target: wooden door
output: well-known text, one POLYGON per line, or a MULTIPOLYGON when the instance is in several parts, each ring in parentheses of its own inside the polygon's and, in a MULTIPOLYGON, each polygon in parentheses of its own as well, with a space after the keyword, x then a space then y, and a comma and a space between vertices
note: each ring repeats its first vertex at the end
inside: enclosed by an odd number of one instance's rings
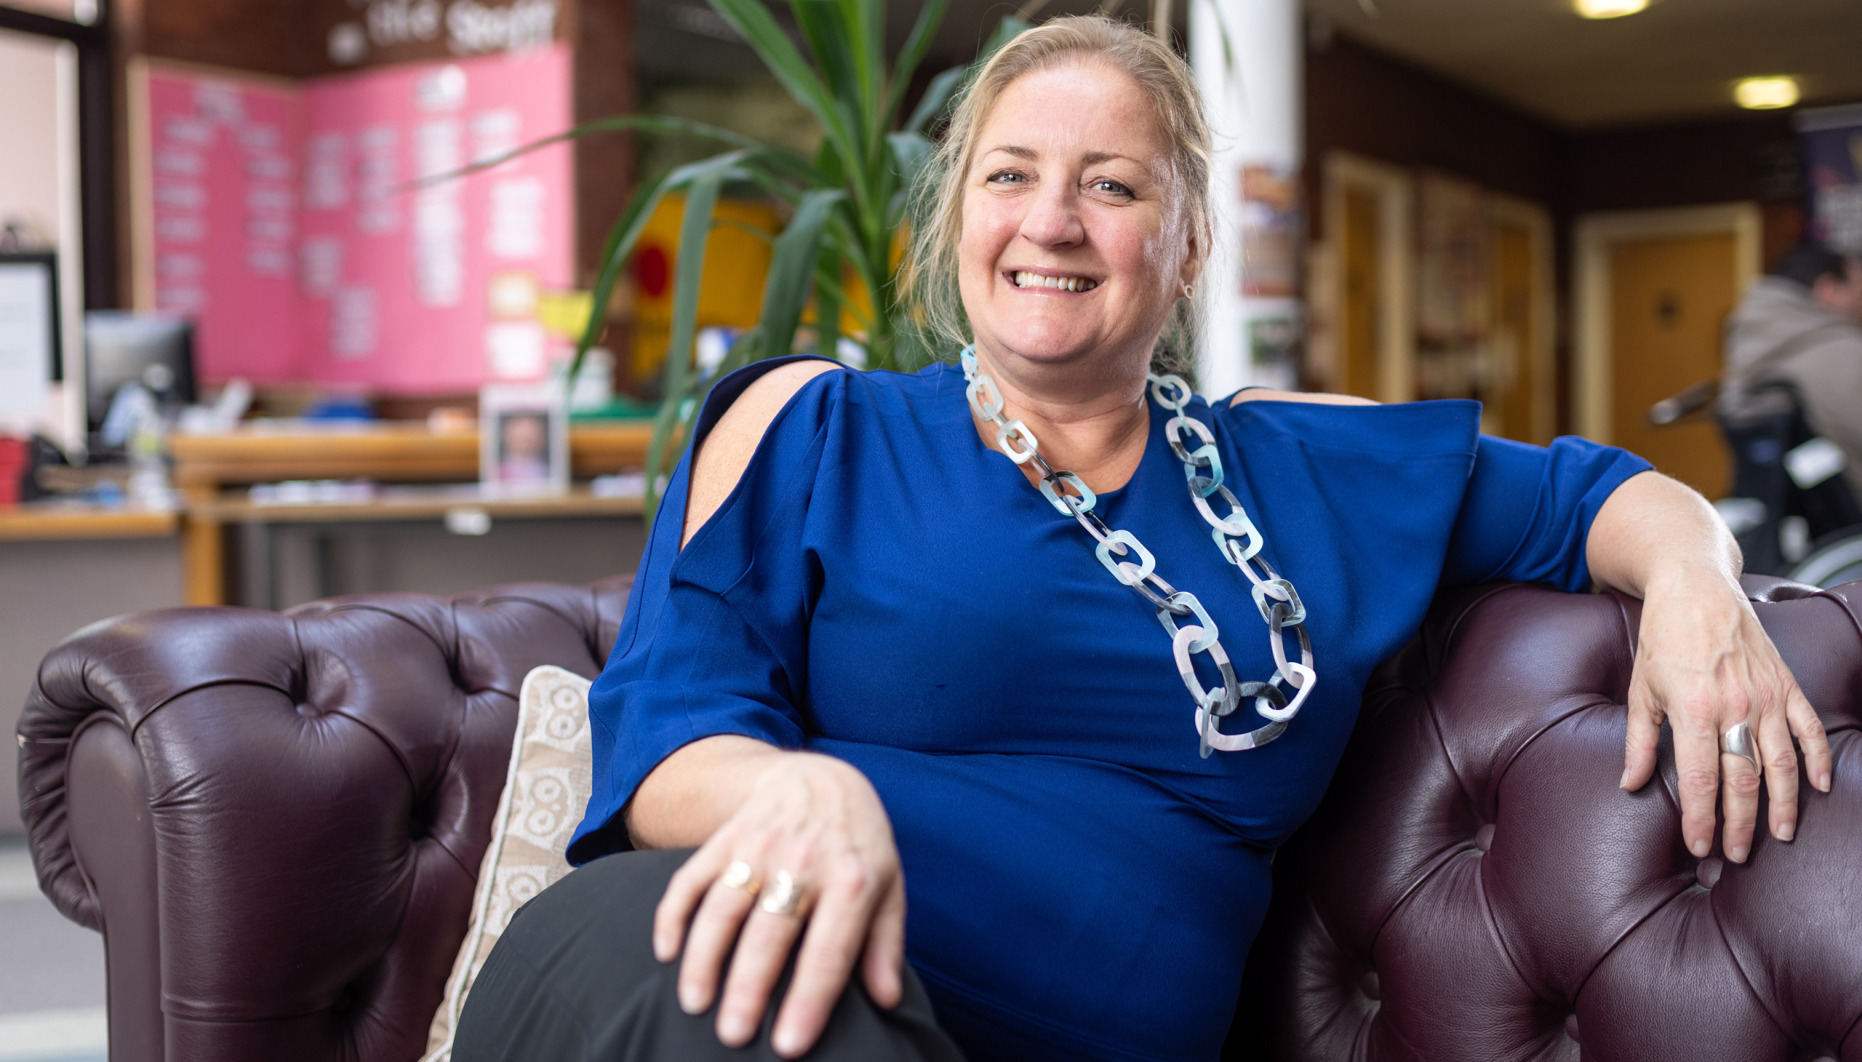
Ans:
POLYGON ((1492 384, 1486 405, 1493 431, 1509 438, 1543 444, 1550 442, 1549 434, 1534 423, 1535 387, 1539 384, 1534 370, 1543 354, 1537 347, 1541 333, 1534 293, 1539 283, 1531 231, 1524 225, 1503 220, 1497 224, 1494 281, 1496 322, 1492 384))
POLYGON ((1650 428, 1644 416, 1653 403, 1720 372, 1722 327, 1735 302, 1735 237, 1730 233, 1629 238, 1611 244, 1609 252, 1609 309, 1612 442, 1647 457, 1658 469, 1712 498, 1722 497, 1730 486, 1730 463, 1716 426, 1710 419, 1662 428, 1650 428))
POLYGON ((1360 187, 1347 187, 1342 195, 1344 207, 1341 272, 1343 280, 1340 313, 1342 328, 1339 378, 1332 384, 1339 392, 1371 398, 1378 398, 1381 288, 1379 236, 1382 218, 1377 192, 1360 187))

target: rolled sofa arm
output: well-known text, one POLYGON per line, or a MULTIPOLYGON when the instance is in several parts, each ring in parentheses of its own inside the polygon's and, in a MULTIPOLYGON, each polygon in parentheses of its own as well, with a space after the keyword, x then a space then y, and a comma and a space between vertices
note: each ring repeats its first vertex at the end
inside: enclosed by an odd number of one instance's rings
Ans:
POLYGON ((19 726, 22 810, 42 888, 65 915, 106 934, 112 1059, 184 1062, 418 1058, 467 916, 470 897, 506 772, 521 680, 531 668, 550 663, 593 677, 613 643, 632 577, 623 576, 585 587, 536 584, 499 587, 446 599, 405 593, 317 601, 282 614, 231 608, 176 608, 107 620, 76 633, 46 657, 19 726))
POLYGON ((1351 743, 1319 811, 1276 858, 1274 901, 1250 962, 1232 1059, 1284 1062, 1525 1062, 1531 1060, 1739 1059, 1743 1062, 1862 1061, 1862 746, 1862 581, 1828 591, 1749 576, 1747 595, 1828 730, 1835 761, 1831 794, 1801 786, 1797 840, 1781 844, 1760 830, 1748 864, 1690 854, 1681 841, 1672 741, 1664 735, 1656 778, 1633 794, 1617 788, 1624 760, 1625 708, 1641 603, 1618 595, 1573 595, 1531 586, 1476 587, 1442 598, 1413 644, 1372 678, 1351 743))

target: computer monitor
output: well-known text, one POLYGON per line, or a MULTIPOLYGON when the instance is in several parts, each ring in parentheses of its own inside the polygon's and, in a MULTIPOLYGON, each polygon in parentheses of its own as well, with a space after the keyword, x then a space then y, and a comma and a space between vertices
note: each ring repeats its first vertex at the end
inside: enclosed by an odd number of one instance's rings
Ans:
POLYGON ((92 311, 85 315, 86 364, 85 387, 88 428, 93 442, 121 386, 134 381, 148 388, 165 409, 194 403, 197 399, 193 349, 193 324, 185 319, 117 311, 92 311))

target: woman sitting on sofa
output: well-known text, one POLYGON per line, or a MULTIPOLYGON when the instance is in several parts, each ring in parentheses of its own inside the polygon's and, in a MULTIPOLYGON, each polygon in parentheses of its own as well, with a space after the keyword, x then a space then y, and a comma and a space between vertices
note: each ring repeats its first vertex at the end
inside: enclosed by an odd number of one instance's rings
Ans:
POLYGON ((1494 579, 1613 587, 1644 597, 1622 785, 1651 778, 1661 721, 1673 727, 1687 845, 1705 856, 1723 803, 1725 855, 1739 863, 1750 847, 1763 766, 1774 836, 1791 838, 1799 739, 1811 783, 1827 789, 1831 759, 1818 722, 1739 591, 1737 549, 1702 499, 1625 452, 1566 438, 1545 449, 1480 436, 1475 402, 1397 404, 1253 391, 1208 403, 1171 374, 1210 241, 1209 132, 1185 64, 1145 33, 1099 18, 1061 18, 1022 34, 991 59, 957 107, 909 268, 911 291, 953 357, 914 375, 850 372, 822 359, 764 361, 718 385, 668 489, 612 656, 592 693, 596 789, 570 854, 583 867, 520 911, 470 995, 456 1059, 678 1059, 750 1057, 1209 1060, 1219 1054, 1269 890, 1271 854, 1317 805, 1351 731, 1367 675, 1413 634, 1438 586, 1494 579))

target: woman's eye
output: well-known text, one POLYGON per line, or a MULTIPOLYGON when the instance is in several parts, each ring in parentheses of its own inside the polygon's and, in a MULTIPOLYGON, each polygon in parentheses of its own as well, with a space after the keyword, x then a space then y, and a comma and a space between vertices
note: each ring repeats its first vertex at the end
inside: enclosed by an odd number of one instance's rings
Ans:
POLYGON ((993 173, 988 179, 990 183, 1019 183, 1026 179, 1020 172, 1006 170, 993 173))
POLYGON ((1091 186, 1093 190, 1123 197, 1129 197, 1133 194, 1129 188, 1117 181, 1103 178, 1093 182, 1091 186))

